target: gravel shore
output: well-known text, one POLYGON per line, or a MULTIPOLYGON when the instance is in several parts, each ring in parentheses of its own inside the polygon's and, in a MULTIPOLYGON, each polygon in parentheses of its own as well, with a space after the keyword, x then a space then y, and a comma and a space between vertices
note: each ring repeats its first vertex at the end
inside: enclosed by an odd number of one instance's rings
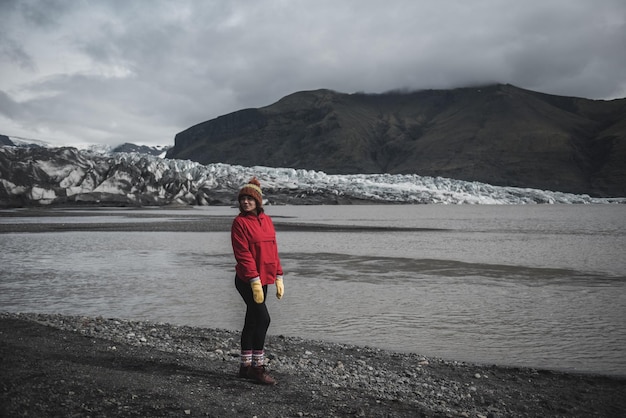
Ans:
POLYGON ((269 336, 267 347, 268 369, 278 381, 278 386, 266 387, 237 377, 239 333, 234 331, 105 318, 39 314, 19 314, 1 313, 0 318, 0 351, 2 389, 0 415, 4 417, 30 416, 47 417, 154 417, 177 416, 240 417, 609 417, 626 417, 626 378, 573 374, 550 371, 469 364, 383 350, 282 336, 269 336))

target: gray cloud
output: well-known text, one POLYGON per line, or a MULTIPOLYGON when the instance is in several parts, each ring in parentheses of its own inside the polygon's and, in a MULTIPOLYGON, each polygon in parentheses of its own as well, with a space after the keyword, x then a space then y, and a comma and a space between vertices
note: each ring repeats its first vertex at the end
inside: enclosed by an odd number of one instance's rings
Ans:
POLYGON ((0 37, 0 56, 9 61, 16 64, 22 71, 36 71, 36 66, 31 56, 25 52, 23 47, 15 40, 2 34, 0 37))
POLYGON ((310 1, 299 0, 217 1, 208 2, 199 0, 76 2, 68 0, 26 0, 0 2, 0 52, 4 64, 0 68, 1 115, 0 133, 19 136, 47 135, 46 139, 64 143, 118 143, 126 141, 150 144, 171 144, 176 133, 192 125, 242 108, 266 106, 293 92, 327 87, 342 92, 381 92, 398 89, 450 88, 498 81, 548 93, 600 99, 626 97, 626 53, 626 5, 620 0, 531 0, 523 2, 511 0, 448 0, 434 1, 396 0, 384 2, 376 0, 310 1))

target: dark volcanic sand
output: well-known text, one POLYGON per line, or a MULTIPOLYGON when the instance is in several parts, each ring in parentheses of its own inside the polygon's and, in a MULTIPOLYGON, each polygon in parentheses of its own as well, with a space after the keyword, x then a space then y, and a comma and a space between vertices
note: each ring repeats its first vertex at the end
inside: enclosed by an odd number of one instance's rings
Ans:
POLYGON ((626 378, 570 374, 529 369, 476 365, 390 352, 376 349, 279 336, 270 336, 267 347, 268 368, 279 383, 274 387, 263 386, 235 377, 238 366, 238 332, 99 318, 28 314, 0 314, 1 417, 152 417, 175 416, 246 417, 348 417, 352 416, 393 417, 567 417, 626 417, 626 378))

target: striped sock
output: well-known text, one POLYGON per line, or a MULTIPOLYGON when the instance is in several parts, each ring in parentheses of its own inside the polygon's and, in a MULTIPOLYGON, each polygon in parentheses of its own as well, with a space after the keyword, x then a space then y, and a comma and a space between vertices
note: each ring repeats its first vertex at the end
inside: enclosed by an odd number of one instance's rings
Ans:
POLYGON ((255 367, 260 367, 264 365, 264 350, 254 350, 252 353, 252 366, 255 367))
POLYGON ((243 350, 242 349, 240 358, 241 362, 241 366, 248 367, 252 365, 253 350, 243 350))

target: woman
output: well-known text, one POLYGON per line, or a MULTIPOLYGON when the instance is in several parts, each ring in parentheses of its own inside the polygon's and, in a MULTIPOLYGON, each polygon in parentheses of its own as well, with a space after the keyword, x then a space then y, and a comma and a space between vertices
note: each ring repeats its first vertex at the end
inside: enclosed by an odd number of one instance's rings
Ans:
POLYGON ((246 304, 246 312, 244 325, 241 336, 241 359, 239 377, 251 378, 262 384, 275 385, 276 381, 266 373, 264 362, 264 349, 266 334, 271 321, 265 301, 268 285, 276 283, 276 295, 279 300, 284 295, 283 272, 278 254, 275 230, 271 218, 265 214, 262 205, 262 192, 259 181, 255 177, 242 187, 238 196, 240 214, 232 221, 231 238, 236 263, 235 286, 246 304))

